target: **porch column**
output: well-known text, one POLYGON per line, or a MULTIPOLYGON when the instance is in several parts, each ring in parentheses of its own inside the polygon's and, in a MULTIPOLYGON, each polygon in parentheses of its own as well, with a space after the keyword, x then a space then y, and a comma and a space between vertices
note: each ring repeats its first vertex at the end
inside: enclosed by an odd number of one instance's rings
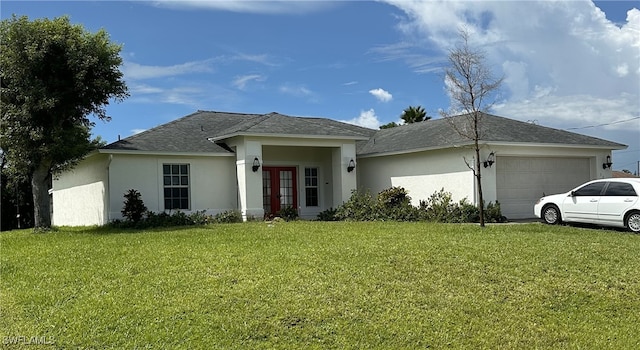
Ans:
POLYGON ((240 210, 244 221, 252 217, 262 219, 264 215, 262 192, 262 143, 255 141, 247 141, 236 146, 236 163, 240 210), (256 157, 260 163, 260 167, 254 172, 252 168, 256 157))
POLYGON ((347 169, 350 161, 352 160, 356 163, 356 156, 355 143, 344 144, 339 148, 334 149, 332 153, 333 185, 333 207, 335 208, 341 205, 349 199, 351 195, 351 192, 357 188, 357 182, 356 178, 357 170, 357 165, 350 173, 347 169))

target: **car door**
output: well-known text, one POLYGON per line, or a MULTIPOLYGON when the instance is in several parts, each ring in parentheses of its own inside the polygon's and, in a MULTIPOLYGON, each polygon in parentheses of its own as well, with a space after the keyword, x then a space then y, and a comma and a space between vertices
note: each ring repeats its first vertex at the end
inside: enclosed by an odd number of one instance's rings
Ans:
POLYGON ((611 181, 608 184, 603 195, 600 200, 598 206, 598 220, 605 224, 610 224, 619 226, 623 225, 623 214, 626 210, 634 205, 638 200, 638 195, 631 184, 623 182, 611 181))
POLYGON ((601 198, 601 195, 606 184, 606 182, 594 182, 586 185, 576 190, 571 192, 571 195, 567 197, 563 203, 563 208, 562 208, 564 220, 568 221, 591 222, 596 222, 598 218, 598 204, 601 198))

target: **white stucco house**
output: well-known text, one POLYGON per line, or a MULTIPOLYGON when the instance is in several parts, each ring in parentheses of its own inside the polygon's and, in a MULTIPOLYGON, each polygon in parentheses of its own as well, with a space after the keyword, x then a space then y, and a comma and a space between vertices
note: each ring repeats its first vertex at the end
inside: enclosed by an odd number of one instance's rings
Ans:
MULTIPOLYGON (((105 146, 89 155, 73 169, 53 179, 53 225, 101 225, 120 218, 124 193, 130 189, 137 189, 149 210, 157 212, 179 210, 187 212, 204 210, 210 214, 239 209, 245 219, 275 213, 284 206, 294 206, 302 218, 313 219, 322 211, 339 206, 349 198, 353 189, 365 189, 375 193, 392 186, 403 186, 416 204, 442 188, 452 193, 455 200, 466 198, 473 203, 477 201, 475 178, 467 163, 473 164, 474 153, 471 140, 464 139, 452 128, 451 123, 464 123, 465 115, 448 120, 438 119, 381 130, 368 129, 328 119, 293 117, 276 113, 256 114, 199 111, 192 114, 105 146)), ((500 201, 503 214, 510 219, 533 217, 532 207, 537 198, 545 194, 566 191, 588 180, 611 176, 611 151, 627 148, 623 144, 487 114, 482 119, 481 154, 484 201, 500 201)))

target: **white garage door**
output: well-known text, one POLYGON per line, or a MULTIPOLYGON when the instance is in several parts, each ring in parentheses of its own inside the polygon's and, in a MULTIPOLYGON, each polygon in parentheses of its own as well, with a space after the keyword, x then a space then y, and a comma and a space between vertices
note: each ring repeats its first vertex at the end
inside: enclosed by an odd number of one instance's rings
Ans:
POLYGON ((497 198, 501 205, 502 214, 510 219, 533 218, 533 205, 541 196, 569 191, 580 184, 590 180, 590 160, 586 158, 554 158, 532 157, 498 157, 496 161, 497 183, 497 198))

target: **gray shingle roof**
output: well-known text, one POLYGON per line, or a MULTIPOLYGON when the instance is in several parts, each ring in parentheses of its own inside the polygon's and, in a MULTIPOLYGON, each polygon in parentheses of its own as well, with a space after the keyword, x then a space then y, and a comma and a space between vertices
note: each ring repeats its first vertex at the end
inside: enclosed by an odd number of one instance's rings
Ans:
MULTIPOLYGON (((371 155, 427 149, 436 149, 469 144, 471 141, 460 136, 451 126, 447 120, 439 119, 405 125, 388 129, 374 130, 324 118, 308 118, 287 116, 278 113, 260 114, 250 114, 204 111, 200 111, 110 144, 101 149, 108 150, 173 153, 227 153, 231 151, 222 144, 213 143, 210 139, 222 142, 227 138, 239 135, 277 135, 295 137, 320 137, 352 139, 357 141, 357 154, 362 155, 371 155)), ((588 136, 487 114, 483 114, 481 136, 482 142, 505 143, 523 143, 591 146, 615 149, 623 149, 625 145, 588 136)), ((463 122, 466 116, 456 116, 451 120, 457 123, 463 122)))
MULTIPOLYGON (((371 155, 425 149, 435 149, 470 144, 471 140, 465 138, 455 131, 450 122, 456 125, 464 125, 467 115, 459 115, 450 120, 439 119, 405 125, 388 129, 379 130, 370 140, 358 143, 358 155, 371 155)), ((625 145, 593 137, 506 118, 483 113, 482 120, 480 138, 482 142, 505 143, 521 143, 571 145, 580 146, 591 146, 615 149, 621 149, 627 147, 625 145)))
POLYGON ((219 129, 215 134, 209 135, 214 139, 222 139, 240 134, 241 135, 270 135, 293 136, 313 136, 337 138, 358 139, 362 140, 367 139, 376 132, 374 130, 365 128, 324 118, 295 117, 274 113, 262 115, 255 115, 244 122, 235 125, 227 129, 219 129))
POLYGON ((205 111, 199 111, 189 115, 110 144, 101 149, 106 150, 136 151, 153 152, 188 153, 230 152, 223 146, 210 141, 210 138, 220 140, 237 135, 279 135, 301 137, 325 137, 361 140, 367 139, 376 131, 374 130, 323 118, 308 118, 288 116, 276 113, 262 114, 249 114, 205 111))

